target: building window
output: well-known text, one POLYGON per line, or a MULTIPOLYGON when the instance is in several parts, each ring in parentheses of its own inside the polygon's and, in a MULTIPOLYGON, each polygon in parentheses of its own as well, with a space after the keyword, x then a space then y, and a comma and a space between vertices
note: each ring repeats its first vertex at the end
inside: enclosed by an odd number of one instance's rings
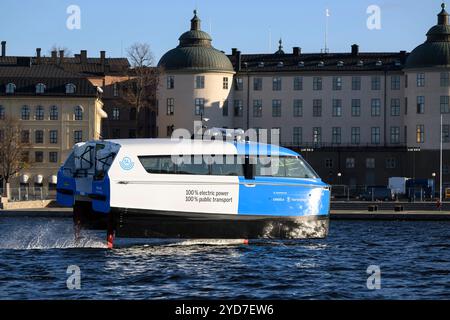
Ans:
POLYGON ((40 84, 37 84, 35 90, 36 88, 36 94, 41 94, 45 93, 46 86, 42 83, 38 83, 40 84))
POLYGON ((330 169, 333 168, 333 159, 328 158, 326 159, 325 160, 325 167, 330 169))
POLYGON ((129 129, 128 136, 131 140, 132 139, 136 138, 136 129, 129 129))
POLYGON ((440 99, 440 109, 442 114, 448 113, 450 112, 449 107, 449 96, 441 96, 440 99))
POLYGON ((58 120, 58 107, 56 106, 51 106, 50 109, 50 120, 58 120))
POLYGON ((355 168, 355 158, 346 158, 346 167, 347 169, 351 169, 355 168))
POLYGON ((352 99, 352 105, 351 109, 352 117, 360 117, 361 113, 361 104, 360 99, 352 99))
POLYGON ((417 99, 417 114, 424 114, 425 110, 425 97, 423 96, 418 96, 417 99))
POLYGON ((302 127, 294 127, 293 130, 293 144, 296 146, 298 146, 302 144, 302 127))
POLYGON ((417 125, 416 128, 416 142, 419 143, 424 143, 424 125, 417 125))
POLYGON ((262 86, 263 80, 262 78, 254 78, 253 81, 253 87, 254 91, 260 91, 262 90, 262 86))
POLYGON ((386 158, 386 164, 385 162, 386 168, 387 169, 395 169, 397 166, 397 162, 395 158, 386 158))
POLYGON ((229 78, 227 77, 223 77, 223 89, 225 90, 229 89, 229 78))
POLYGON ((173 133, 174 129, 174 126, 172 125, 170 125, 166 127, 166 135, 167 137, 171 137, 173 133))
POLYGON ((222 114, 224 117, 228 117, 229 111, 228 112, 229 107, 228 104, 229 106, 228 100, 225 100, 223 103, 222 114))
POLYGON ((272 117, 281 117, 281 100, 280 100, 277 99, 272 101, 272 117))
POLYGON ((340 99, 333 99, 332 104, 332 116, 335 117, 341 117, 342 115, 342 100, 340 99))
POLYGON ((44 108, 41 106, 37 106, 35 110, 35 120, 44 120, 44 108))
POLYGON ((80 106, 76 106, 74 109, 74 116, 75 120, 82 121, 83 119, 83 108, 80 106))
POLYGON ((313 130, 313 143, 318 144, 320 144, 322 140, 321 137, 322 139, 321 131, 321 127, 314 127, 313 130))
POLYGON ((360 143, 360 127, 352 127, 351 130, 351 144, 355 145, 359 145, 360 143))
POLYGON ((112 111, 112 120, 120 120, 120 108, 118 107, 114 107, 112 111))
POLYGON ((391 77, 391 90, 400 90, 400 79, 401 79, 400 75, 394 75, 392 76, 391 77))
POLYGON ((30 131, 28 130, 22 130, 21 133, 21 143, 23 143, 28 144, 30 141, 30 131))
POLYGON ((333 90, 338 91, 342 90, 342 77, 338 76, 337 77, 333 77, 333 90))
POLYGON ((242 91, 243 89, 243 79, 239 77, 237 77, 236 79, 235 77, 234 85, 234 89, 237 91, 242 91))
POLYGON ((243 115, 243 101, 241 100, 234 100, 234 116, 237 117, 242 117, 243 115))
POLYGON ((339 127, 333 127, 332 130, 332 144, 341 144, 341 128, 339 127))
POLYGON ((380 144, 380 127, 372 127, 371 130, 371 143, 374 144, 380 144))
POLYGON ((377 117, 381 115, 381 100, 379 99, 372 99, 371 102, 371 114, 373 117, 377 117))
POLYGON ((170 115, 170 116, 174 115, 174 98, 168 98, 167 101, 166 111, 166 115, 170 115))
POLYGON ((16 85, 13 83, 9 83, 6 85, 6 89, 5 93, 8 94, 14 94, 16 89, 16 85))
POLYGON ((370 169, 374 169, 375 167, 375 158, 366 158, 366 168, 370 169))
POLYGON ((121 137, 120 133, 120 129, 119 129, 116 128, 112 130, 112 138, 115 139, 119 139, 121 137))
POLYGON ((357 91, 361 90, 361 77, 355 76, 353 77, 352 78, 352 89, 353 91, 357 91))
POLYGON ((441 72, 440 77, 440 86, 443 87, 448 87, 450 84, 450 80, 449 72, 441 72))
POLYGON ((196 83, 195 88, 198 89, 204 89, 205 87, 205 76, 196 76, 196 83))
POLYGON ((390 130, 390 140, 391 144, 399 144, 400 142, 400 127, 391 127, 390 130))
POLYGON ((273 91, 281 91, 282 89, 282 78, 280 77, 274 77, 273 80, 273 91))
POLYGON ((258 118, 262 117, 262 100, 253 100, 253 117, 258 118))
POLYGON ((81 130, 75 130, 74 133, 74 144, 79 143, 83 141, 83 135, 81 130))
POLYGON ((380 76, 372 76, 371 81, 371 89, 374 90, 380 90, 381 88, 381 80, 380 76))
POLYGON ((44 131, 42 130, 36 130, 35 133, 35 142, 36 144, 40 144, 44 143, 44 131))
POLYGON ((391 99, 391 116, 400 116, 400 99, 391 99))
POLYGON ((58 134, 57 130, 50 130, 49 133, 49 143, 52 144, 57 144, 58 140, 58 134))
POLYGON ((408 76, 409 75, 405 74, 405 88, 408 88, 408 76))
POLYGON ((113 95, 114 97, 118 97, 119 95, 119 87, 118 83, 114 83, 113 86, 113 95))
POLYGON ((29 106, 25 105, 23 107, 22 105, 21 114, 21 120, 30 120, 30 110, 29 106))
POLYGON ((72 83, 68 83, 70 84, 66 84, 66 94, 74 94, 76 91, 76 86, 72 83))
POLYGON ((449 143, 450 141, 450 125, 443 125, 443 127, 442 132, 443 136, 442 138, 444 143, 449 143))
POLYGON ((4 120, 6 115, 5 114, 5 109, 1 104, 0 107, 0 120, 4 120))
POLYGON ((43 163, 43 152, 41 151, 36 151, 35 154, 35 162, 38 163, 43 163))
POLYGON ((294 77, 294 83, 293 88, 294 86, 294 91, 299 91, 303 90, 303 77, 294 77))
POLYGON ((313 102, 313 117, 321 117, 322 115, 322 100, 320 99, 314 99, 313 102))
POLYGON ((174 89, 175 85, 175 77, 173 76, 167 76, 167 89, 174 89))
POLYGON ((58 161, 58 152, 49 152, 49 162, 52 163, 57 163, 58 161))
POLYGON ((204 108, 205 100, 202 98, 196 98, 195 101, 195 115, 199 116, 204 114, 204 108))
POLYGON ((424 87, 425 85, 425 74, 423 73, 418 73, 416 79, 417 88, 418 87, 424 87))
POLYGON ((404 101, 405 105, 404 107, 405 109, 405 115, 407 115, 408 111, 408 99, 406 96, 404 101))
POLYGON ((299 99, 295 99, 293 102, 293 116, 296 117, 302 117, 303 115, 303 100, 299 99))
POLYGON ((322 78, 320 77, 314 77, 313 80, 313 89, 314 91, 318 91, 322 90, 322 78))

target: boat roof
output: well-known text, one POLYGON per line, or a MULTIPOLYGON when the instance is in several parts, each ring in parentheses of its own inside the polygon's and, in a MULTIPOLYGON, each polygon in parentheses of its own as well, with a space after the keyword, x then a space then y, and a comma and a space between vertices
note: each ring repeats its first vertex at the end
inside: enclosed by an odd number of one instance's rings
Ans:
POLYGON ((231 142, 216 140, 181 139, 128 139, 106 140, 101 142, 109 142, 117 144, 131 152, 142 155, 163 154, 167 155, 176 154, 218 154, 261 155, 298 156, 299 154, 289 149, 274 145, 252 142, 231 142))

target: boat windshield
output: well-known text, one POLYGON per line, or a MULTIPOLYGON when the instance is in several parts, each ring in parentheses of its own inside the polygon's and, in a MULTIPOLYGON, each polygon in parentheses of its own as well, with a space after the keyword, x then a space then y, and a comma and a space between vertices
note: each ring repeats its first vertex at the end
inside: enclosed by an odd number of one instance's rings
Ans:
POLYGON ((255 175, 258 176, 280 177, 301 178, 316 179, 319 177, 316 173, 304 159, 298 156, 296 157, 277 157, 259 156, 256 165, 256 170, 255 175))

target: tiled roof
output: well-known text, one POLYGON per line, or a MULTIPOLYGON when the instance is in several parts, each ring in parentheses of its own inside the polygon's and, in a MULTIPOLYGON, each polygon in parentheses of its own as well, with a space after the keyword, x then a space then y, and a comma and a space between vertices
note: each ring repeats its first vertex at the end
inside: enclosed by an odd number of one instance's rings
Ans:
MULTIPOLYGON (((310 53, 294 55, 295 54, 241 54, 241 71, 246 72, 291 72, 314 71, 370 71, 401 70, 404 66, 407 56, 406 52, 379 53, 375 52, 361 53, 356 54, 348 53, 310 53)), ((228 56, 236 71, 238 61, 237 54, 228 56)))
POLYGON ((36 84, 43 83, 46 87, 45 93, 38 95, 43 96, 93 96, 97 96, 97 90, 86 77, 75 73, 69 72, 56 65, 42 65, 20 66, 0 66, 0 96, 6 96, 6 87, 8 83, 13 83, 16 87, 14 96, 31 95, 36 95, 36 84), (76 87, 75 94, 66 94, 66 84, 73 83, 76 87))
POLYGON ((87 75, 98 75, 100 76, 106 74, 125 74, 130 66, 127 58, 105 58, 103 64, 101 58, 87 58, 85 62, 81 64, 81 58, 78 54, 73 57, 64 57, 62 63, 61 62, 59 57, 55 59, 50 57, 41 57, 39 64, 37 57, 20 57, 12 56, 0 57, 0 66, 15 65, 22 59, 31 59, 31 65, 56 65, 70 72, 83 73, 87 75))

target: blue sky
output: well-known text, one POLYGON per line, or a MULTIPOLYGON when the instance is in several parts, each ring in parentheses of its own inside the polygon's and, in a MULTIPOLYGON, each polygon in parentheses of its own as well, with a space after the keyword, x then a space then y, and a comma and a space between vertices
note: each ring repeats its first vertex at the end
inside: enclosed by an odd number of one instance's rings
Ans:
POLYGON ((160 58, 163 53, 177 45, 179 35, 188 29, 193 9, 198 8, 203 30, 211 33, 215 47, 228 53, 232 47, 237 47, 244 53, 264 53, 276 50, 278 38, 282 37, 286 52, 294 46, 300 46, 304 52, 319 52, 324 46, 325 22, 325 9, 330 9, 328 46, 332 52, 349 52, 351 44, 358 43, 362 51, 388 51, 411 50, 425 40, 425 34, 430 27, 436 23, 436 15, 440 9, 441 0, 317 0, 313 1, 297 0, 258 1, 254 0, 229 0, 225 1, 207 0, 129 0, 125 1, 111 0, 17 0, 19 1, 0 1, 0 40, 7 40, 9 55, 33 55, 36 47, 41 47, 45 55, 54 44, 67 47, 75 54, 82 49, 88 50, 89 56, 97 56, 100 50, 106 50, 108 58, 125 55, 126 48, 135 42, 145 42, 151 45, 156 61, 160 58), (67 7, 73 3, 81 8, 81 30, 66 29, 67 7), (381 10, 381 30, 370 30, 365 26, 368 16, 366 12, 368 5, 378 5, 381 10))

